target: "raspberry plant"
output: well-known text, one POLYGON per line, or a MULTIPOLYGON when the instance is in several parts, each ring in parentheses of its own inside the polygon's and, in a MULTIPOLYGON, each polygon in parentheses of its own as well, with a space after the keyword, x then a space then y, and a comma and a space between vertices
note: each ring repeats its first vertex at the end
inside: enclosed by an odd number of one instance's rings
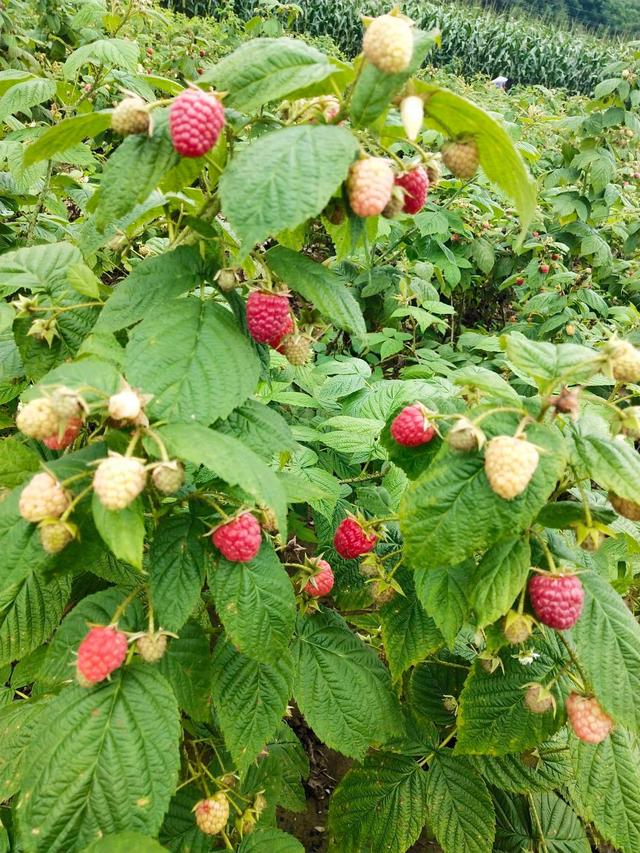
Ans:
POLYGON ((471 101, 425 78, 422 66, 438 38, 395 11, 367 23, 363 53, 352 63, 337 60, 299 39, 267 37, 246 41, 185 86, 162 74, 136 75, 137 45, 117 34, 129 18, 106 17, 104 37, 81 44, 64 59, 65 84, 2 72, 6 116, 50 102, 46 123, 12 130, 6 150, 19 153, 24 182, 38 175, 35 210, 17 241, 0 256, 3 343, 10 382, 3 385, 2 452, 0 665, 5 675, 0 772, 4 793, 2 844, 14 851, 300 851, 300 843, 276 824, 277 809, 304 811, 309 743, 340 752, 350 763, 331 796, 325 846, 341 853, 409 850, 423 833, 448 853, 531 850, 587 851, 602 839, 626 853, 640 850, 639 754, 640 630, 632 612, 637 595, 640 496, 638 311, 605 312, 599 290, 571 304, 562 290, 592 280, 582 260, 592 257, 601 289, 612 299, 623 290, 640 234, 626 214, 632 201, 610 189, 614 173, 604 135, 636 127, 637 78, 622 73, 596 92, 590 116, 572 116, 572 136, 551 166, 539 209, 534 181, 505 126, 471 101), (493 286, 513 293, 514 323, 473 331, 442 319, 466 310, 455 298, 491 297, 493 286), (88 180, 74 183, 63 166, 79 157, 78 150, 92 154, 88 180), (58 186, 79 210, 62 225, 58 186), (611 249, 594 228, 612 215, 611 249), (562 181, 581 177, 582 194, 562 181))

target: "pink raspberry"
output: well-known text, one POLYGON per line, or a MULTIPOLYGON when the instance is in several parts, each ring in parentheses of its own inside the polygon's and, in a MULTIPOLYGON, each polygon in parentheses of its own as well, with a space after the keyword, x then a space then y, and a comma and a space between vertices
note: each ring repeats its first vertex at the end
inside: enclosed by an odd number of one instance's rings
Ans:
POLYGON ((77 657, 77 675, 79 683, 83 686, 91 686, 105 679, 123 663, 127 655, 128 646, 127 635, 108 625, 91 628, 79 645, 77 657))
POLYGON ((425 407, 417 403, 406 407, 396 416, 391 425, 390 431, 393 438, 401 445, 409 447, 415 447, 430 442, 436 434, 436 430, 427 419, 425 407))
POLYGON ((304 588, 304 592, 311 597, 321 597, 329 594, 333 588, 334 582, 334 574, 328 562, 319 558, 316 562, 317 567, 317 571, 309 580, 304 588))
POLYGON ((544 624, 554 629, 565 630, 574 626, 581 614, 584 598, 584 592, 581 582, 576 575, 550 575, 536 574, 529 582, 529 596, 535 613, 539 620, 544 624))
POLYGON ((338 526, 334 535, 334 546, 338 554, 344 558, 349 559, 356 558, 371 551, 375 546, 377 541, 377 537, 375 533, 368 536, 358 521, 354 518, 346 517, 338 526))
POLYGON ((394 174, 388 162, 382 158, 369 157, 358 161, 351 166, 347 182, 347 188, 350 206, 355 214, 361 217, 375 216, 381 214, 391 199, 394 183, 394 174))
POLYGON ((566 709, 570 724, 576 736, 586 743, 597 744, 603 741, 609 734, 613 726, 613 721, 602 709, 595 698, 582 696, 574 692, 570 694, 566 702, 566 709))
POLYGON ((410 214, 417 214, 423 207, 427 198, 429 186, 429 180, 427 172, 421 165, 414 169, 395 177, 395 184, 404 190, 404 197, 403 212, 410 214))
POLYGON ((181 155, 187 157, 199 157, 207 153, 216 143, 225 122, 224 107, 214 96, 196 88, 189 88, 180 93, 173 101, 169 114, 169 125, 171 140, 176 151, 181 155))
POLYGON ((82 420, 79 418, 72 418, 68 423, 62 435, 55 434, 43 439, 43 444, 51 450, 62 450, 71 445, 78 435, 82 426, 82 420))
POLYGON ((223 831, 229 819, 229 803, 226 796, 223 792, 220 792, 207 799, 199 801, 194 808, 196 823, 201 832, 207 835, 215 835, 223 831))
POLYGON ((262 536, 262 530, 256 518, 249 512, 245 512, 231 521, 216 528, 212 534, 212 541, 225 558, 233 562, 249 562, 256 556, 260 549, 262 536))
POLYGON ((288 296, 284 295, 261 291, 253 291, 247 299, 247 323, 249 332, 255 341, 259 343, 267 343, 272 346, 277 346, 281 340, 293 327, 288 296))

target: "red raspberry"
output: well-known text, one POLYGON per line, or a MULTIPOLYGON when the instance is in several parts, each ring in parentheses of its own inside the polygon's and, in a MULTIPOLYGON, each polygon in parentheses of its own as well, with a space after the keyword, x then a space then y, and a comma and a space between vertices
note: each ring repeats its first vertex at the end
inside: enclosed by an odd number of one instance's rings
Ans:
POLYGON ((423 207, 427 198, 429 186, 429 180, 426 170, 421 166, 418 167, 408 172, 403 173, 395 177, 395 184, 404 190, 404 197, 403 212, 410 214, 417 214, 423 207))
POLYGON ((344 558, 349 559, 356 558, 371 551, 375 546, 377 541, 377 537, 375 533, 368 537, 360 523, 354 518, 346 517, 338 526, 334 535, 334 546, 338 554, 344 558))
POLYGON ((613 721, 602 709, 594 697, 586 697, 572 692, 566 702, 566 709, 570 724, 576 736, 586 743, 595 744, 602 742, 609 734, 613 726, 613 721))
POLYGON ((555 576, 542 574, 533 576, 529 582, 529 594, 534 611, 539 620, 544 624, 554 629, 565 630, 574 626, 581 614, 584 598, 584 592, 581 582, 576 575, 563 575, 555 576))
POLYGON ((249 296, 247 302, 247 323, 249 332, 255 341, 259 343, 266 343, 276 348, 284 336, 293 329, 288 296, 261 291, 254 291, 249 296))
POLYGON ((105 679, 123 663, 126 657, 128 648, 127 635, 108 625, 91 628, 79 645, 77 659, 77 674, 78 680, 82 686, 91 686, 105 679))
POLYGON ((199 157, 207 153, 216 143, 225 122, 224 107, 214 96, 196 88, 191 88, 183 91, 175 98, 170 108, 169 119, 170 136, 175 150, 181 155, 187 157, 199 157))
POLYGON ((262 530, 256 518, 249 512, 245 512, 231 521, 216 528, 212 534, 212 542, 218 548, 225 558, 233 562, 249 562, 256 556, 260 549, 262 536, 262 530))
POLYGON ((430 442, 436 434, 436 430, 427 419, 425 407, 417 403, 406 407, 396 416, 391 425, 390 431, 393 438, 401 445, 409 447, 415 447, 430 442))
POLYGON ((334 574, 328 562, 319 558, 316 562, 318 571, 310 578, 304 588, 304 592, 311 597, 321 597, 329 594, 333 588, 334 582, 334 574))
POLYGON ((548 264, 540 264, 538 268, 540 273, 544 275, 545 275, 549 272, 550 268, 548 264))
POLYGON ((43 439, 43 444, 51 450, 62 450, 71 445, 79 433, 82 425, 82 420, 79 418, 72 418, 68 423, 62 435, 56 434, 43 439))
POLYGON ((279 352, 284 354, 284 348, 283 344, 286 337, 292 333, 294 329, 293 317, 289 316, 284 330, 282 334, 278 335, 267 341, 267 345, 279 352))

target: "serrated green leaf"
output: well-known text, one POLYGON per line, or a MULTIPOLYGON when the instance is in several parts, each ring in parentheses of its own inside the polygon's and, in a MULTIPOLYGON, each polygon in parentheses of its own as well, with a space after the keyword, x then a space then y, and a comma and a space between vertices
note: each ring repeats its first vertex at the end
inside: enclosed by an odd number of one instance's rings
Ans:
POLYGON ((317 735, 330 747, 350 756, 361 759, 371 743, 384 743, 386 739, 398 734, 401 723, 398 705, 392 692, 389 675, 373 650, 356 637, 337 613, 323 609, 317 614, 298 618, 297 634, 292 650, 296 666, 294 696, 307 721, 317 735))
POLYGON ((43 568, 51 559, 42 548, 36 527, 23 519, 19 513, 18 506, 21 489, 15 489, 0 505, 0 604, 5 605, 12 600, 17 589, 31 574, 43 568))
POLYGON ((234 410, 226 420, 217 422, 213 425, 217 431, 233 436, 264 458, 271 459, 274 454, 294 449, 295 442, 289 425, 279 411, 250 398, 246 403, 234 410))
POLYGON ((0 710, 0 794, 5 801, 19 791, 23 774, 26 768, 24 761, 25 753, 29 746, 32 737, 37 727, 41 715, 46 709, 49 699, 31 699, 23 701, 15 701, 0 710))
POLYGON ((293 587, 271 544, 264 542, 259 553, 251 562, 241 564, 227 561, 220 556, 215 566, 209 573, 209 583, 216 605, 216 609, 228 635, 240 651, 256 660, 274 663, 287 649, 294 629, 296 608, 293 587))
POLYGON ((412 672, 409 684, 409 704, 414 713, 439 725, 454 724, 458 697, 470 668, 459 660, 449 660, 446 656, 441 660, 437 659, 419 664, 412 672))
POLYGON ((536 812, 538 817, 541 837, 549 853, 591 853, 591 846, 587 838, 585 830, 579 821, 577 816, 568 804, 553 792, 548 792, 532 794, 530 798, 530 808, 536 812))
POLYGON ((324 79, 336 70, 326 55, 300 40, 288 38, 261 38, 251 40, 242 45, 201 76, 201 82, 213 83, 218 90, 229 92, 224 104, 245 113, 274 100, 280 100, 290 93, 324 79))
POLYGON ((332 795, 329 811, 329 827, 336 843, 335 849, 345 853, 360 853, 383 850, 393 853, 404 853, 419 837, 427 817, 427 774, 412 758, 388 753, 378 753, 367 757, 362 765, 354 767, 346 773, 332 795))
POLYGON ((560 383, 569 383, 587 379, 600 371, 602 366, 602 356, 590 348, 573 344, 554 344, 547 342, 531 340, 521 333, 514 332, 501 337, 500 342, 514 368, 523 375, 533 378, 541 389, 548 393, 560 383))
POLYGON ((582 436, 574 434, 576 448, 584 464, 592 479, 604 488, 613 491, 622 498, 640 503, 640 457, 633 446, 622 441, 590 435, 582 436))
POLYGON ((259 374, 259 361, 250 343, 240 331, 231 313, 220 306, 193 298, 174 300, 154 307, 131 333, 125 356, 125 371, 130 382, 155 396, 146 409, 152 416, 159 419, 189 422, 196 420, 206 425, 218 418, 227 416, 255 390, 259 374))
POLYGON ((304 848, 297 839, 281 830, 274 828, 258 828, 243 839, 238 849, 238 853, 304 853, 304 848))
POLYGON ((346 178, 349 166, 357 152, 357 140, 347 129, 331 126, 300 125, 265 134, 244 147, 233 159, 220 178, 220 189, 223 211, 241 242, 241 253, 246 256, 254 244, 283 231, 294 228, 308 219, 321 213, 336 189, 346 178), (256 171, 254 165, 259 162, 269 162, 269 169, 256 171), (252 174, 252 181, 247 181, 247 174, 252 174))
POLYGON ((505 540, 487 551, 475 570, 473 588, 471 592, 471 605, 475 612, 479 629, 490 624, 508 611, 525 584, 531 567, 531 552, 529 540, 520 537, 505 540))
POLYGON ((483 779, 475 770, 470 759, 453 755, 450 750, 437 750, 429 765, 426 791, 429 822, 444 853, 491 853, 495 832, 495 814, 492 801, 483 779))
POLYGON ((67 270, 73 264, 82 262, 82 256, 77 248, 70 243, 58 242, 18 249, 4 254, 0 258, 0 294, 7 297, 22 288, 37 292, 47 291, 54 283, 66 280, 67 270))
POLYGON ((99 39, 83 45, 72 52, 65 62, 63 70, 66 79, 73 79, 84 65, 88 64, 110 68, 122 68, 135 71, 139 56, 139 47, 135 42, 123 39, 112 38, 114 39, 99 39))
POLYGON ((21 484, 40 469, 40 458, 36 452, 28 447, 16 435, 0 441, 0 485, 6 488, 13 488, 21 484))
POLYGON ((475 767, 484 777, 487 783, 503 790, 519 793, 539 792, 557 789, 569 781, 572 772, 566 728, 550 739, 536 746, 535 750, 517 754, 500 756, 474 756, 472 760, 475 767))
POLYGON ((153 835, 158 831, 178 778, 180 729, 178 708, 171 690, 161 675, 150 666, 128 665, 109 681, 89 690, 78 686, 67 687, 53 700, 40 718, 38 728, 26 756, 26 767, 17 810, 23 845, 26 853, 57 853, 79 851, 100 836, 130 829, 153 835), (117 796, 113 787, 114 778, 118 779, 117 796))
POLYGON ((115 556, 139 570, 142 570, 142 563, 145 531, 142 499, 138 498, 126 508, 116 511, 106 509, 94 491, 92 501, 92 508, 93 518, 98 532, 115 556))
POLYGON ((339 275, 323 265, 315 262, 310 258, 281 246, 276 246, 269 250, 266 256, 267 262, 274 273, 280 278, 293 290, 299 293, 337 326, 358 335, 365 335, 366 329, 361 310, 356 300, 339 275))
POLYGON ((25 113, 35 106, 45 101, 49 101, 56 93, 56 84, 54 80, 43 78, 34 78, 16 84, 6 91, 0 98, 0 122, 17 113, 25 113))
POLYGON ((261 663, 238 652, 229 641, 219 638, 213 657, 212 695, 217 718, 227 746, 237 768, 242 772, 251 764, 273 734, 285 712, 293 688, 293 664, 289 651, 285 652, 271 663, 261 663))
POLYGON ((24 155, 24 162, 27 167, 42 160, 50 159, 61 152, 66 151, 89 137, 95 136, 109 128, 111 123, 111 114, 107 112, 96 112, 75 116, 64 120, 46 129, 44 133, 28 146, 24 155))
POLYGON ((469 614, 469 594, 475 585, 474 562, 466 562, 460 565, 447 568, 417 568, 414 574, 417 595, 425 611, 432 617, 448 646, 452 648, 456 637, 461 629, 469 614))
POLYGON ((585 599, 582 613, 573 631, 578 657, 588 679, 601 705, 614 720, 637 733, 640 731, 640 709, 637 700, 640 690, 640 627, 624 602, 605 580, 595 573, 585 573, 580 576, 585 592, 585 599))
POLYGON ((95 842, 85 849, 82 853, 133 853, 162 853, 167 850, 154 839, 136 832, 127 831, 113 835, 106 836, 95 842))
POLYGON ((510 795, 502 791, 493 789, 493 798, 496 815, 496 826, 495 853, 521 853, 531 847, 534 838, 529 807, 526 799, 520 796, 510 795))
POLYGON ((158 664, 158 669, 172 686, 179 705, 193 720, 207 721, 210 715, 211 661, 209 639, 201 626, 194 622, 189 622, 180 629, 179 639, 170 639, 166 653, 158 664))

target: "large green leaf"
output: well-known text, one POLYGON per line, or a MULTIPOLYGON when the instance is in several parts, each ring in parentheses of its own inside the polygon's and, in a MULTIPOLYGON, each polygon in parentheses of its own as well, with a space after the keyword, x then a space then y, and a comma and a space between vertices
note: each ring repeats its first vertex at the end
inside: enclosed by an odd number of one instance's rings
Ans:
POLYGON ((232 436, 222 434, 198 424, 171 424, 157 429, 170 453, 197 465, 201 464, 205 466, 230 485, 236 485, 252 496, 260 503, 274 510, 282 533, 286 530, 286 499, 283 486, 273 471, 250 449, 232 436))
POLYGON ((471 603, 476 615, 477 625, 481 628, 490 624, 507 612, 524 586, 531 567, 531 552, 529 540, 521 537, 505 540, 487 551, 477 567, 474 576, 474 582, 471 594, 471 603))
POLYGON ((625 853, 636 853, 640 848, 640 752, 628 733, 620 729, 614 729, 609 737, 597 745, 591 745, 572 737, 570 743, 575 772, 575 777, 570 786, 571 797, 577 811, 585 820, 592 821, 604 838, 625 853))
POLYGON ((242 564, 228 561, 221 557, 209 575, 209 582, 219 616, 229 637, 241 652, 259 661, 275 663, 287 649, 294 629, 296 608, 293 587, 287 574, 271 545, 265 542, 257 556, 251 562, 242 564))
POLYGON ((32 737, 39 723, 39 718, 46 709, 49 701, 41 698, 22 701, 14 701, 0 711, 0 794, 3 800, 7 800, 19 791, 23 774, 26 769, 24 758, 32 737))
POLYGON ((475 583, 473 560, 448 568, 418 568, 415 573, 415 584, 418 598, 425 610, 434 621, 449 647, 453 647, 455 639, 469 615, 469 594, 475 583))
POLYGON ((455 723, 456 704, 450 700, 457 700, 470 668, 459 660, 453 661, 445 654, 442 660, 438 658, 420 664, 413 669, 409 685, 409 703, 412 710, 421 718, 425 718, 439 725, 447 725, 455 723))
POLYGON ((584 436, 574 433, 574 437, 576 448, 591 478, 605 489, 611 490, 623 498, 640 503, 640 456, 633 446, 623 441, 589 435, 584 436))
POLYGON ((425 123, 447 136, 472 137, 476 143, 482 168, 489 179, 493 182, 514 202, 521 219, 523 234, 534 215, 536 208, 536 186, 513 142, 504 127, 482 109, 461 96, 432 84, 419 82, 416 88, 425 101, 425 123))
POLYGON ((357 140, 347 129, 334 126, 302 125, 272 132, 258 138, 243 148, 233 159, 220 178, 220 189, 223 211, 240 240, 242 254, 246 255, 255 244, 282 231, 295 228, 309 218, 320 214, 339 185, 345 180, 349 166, 357 153, 357 140), (256 163, 269 163, 269 169, 256 169, 256 163))
POLYGON ((541 835, 548 853, 591 853, 591 847, 584 828, 575 813, 568 804, 553 792, 538 793, 530 796, 530 808, 537 813, 541 835))
MULTIPOLYGON (((566 444, 556 428, 535 424, 527 429, 528 438, 543 449, 536 472, 523 494, 510 501, 502 500, 490 488, 484 470, 483 454, 479 452, 457 453, 444 447, 424 474, 409 486, 401 502, 400 519, 408 558, 414 566, 448 566, 458 563, 529 526, 553 491, 566 463, 566 444)), ((516 427, 502 420, 503 432, 512 435, 516 427)), ((496 434, 494 425, 490 434, 496 434)))
POLYGON ((259 827, 243 839, 238 849, 238 853, 304 853, 304 849, 301 843, 295 838, 289 834, 275 828, 265 828, 259 827))
POLYGON ((205 576, 206 564, 211 558, 211 553, 203 537, 203 525, 197 518, 189 513, 167 516, 158 527, 151 544, 148 569, 150 597, 158 624, 171 631, 178 631, 186 622, 197 603, 205 576))
POLYGON ((106 836, 95 842, 85 849, 82 853, 135 853, 162 853, 168 849, 162 846, 154 839, 136 832, 127 831, 113 835, 106 836))
POLYGON ((217 643, 213 659, 212 695, 217 718, 227 746, 237 768, 242 772, 250 765, 276 730, 278 723, 283 716, 292 693, 293 679, 293 665, 290 654, 286 651, 272 663, 261 663, 238 652, 230 642, 222 638, 217 643))
POLYGON ((500 341, 501 348, 505 350, 509 362, 516 371, 534 379, 542 393, 549 393, 556 387, 563 384, 570 384, 588 379, 602 370, 602 355, 591 348, 574 344, 558 344, 530 339, 520 332, 513 332, 501 336, 500 341))
POLYGON ((249 112, 273 100, 280 100, 290 93, 324 79, 337 69, 323 53, 300 40, 288 38, 260 38, 246 42, 201 76, 201 82, 213 83, 217 89, 229 93, 225 100, 225 105, 244 112, 249 112))
POLYGON ((345 853, 361 853, 365 851, 388 851, 392 853, 403 853, 417 841, 426 820, 427 812, 427 776, 424 771, 412 758, 388 753, 377 753, 366 758, 361 766, 355 766, 347 772, 334 792, 330 802, 329 817, 329 827, 336 844, 335 849, 345 853))
POLYGON ((572 769, 567 741, 566 727, 544 743, 536 745, 535 749, 516 754, 499 756, 474 756, 472 760, 475 767, 485 778, 488 784, 516 793, 540 792, 557 789, 569 781, 572 775, 572 769))
POLYGON ((110 68, 121 68, 135 71, 139 55, 139 45, 135 42, 123 39, 114 38, 95 40, 78 48, 70 54, 64 65, 64 74, 67 79, 73 79, 81 68, 86 64, 110 68))
POLYGON ((58 242, 17 249, 0 256, 0 294, 7 297, 22 288, 37 292, 47 291, 54 283, 66 280, 68 268, 82 261, 82 257, 78 249, 69 242, 58 242))
POLYGON ((92 509, 93 517, 96 527, 102 538, 116 557, 138 569, 142 569, 142 563, 145 532, 142 498, 137 498, 134 502, 122 510, 114 511, 106 509, 94 491, 92 502, 92 509))
POLYGON ((636 732, 640 732, 640 707, 638 703, 640 692, 640 627, 624 602, 605 580, 595 573, 586 573, 580 576, 585 590, 585 600, 582 614, 575 627, 573 633, 579 659, 600 704, 615 721, 636 732))
POLYGON ((13 86, 0 97, 0 122, 15 114, 28 112, 31 108, 45 101, 49 101, 56 93, 56 84, 54 80, 43 78, 34 78, 19 83, 13 86))
POLYGON ((189 622, 180 629, 179 638, 170 640, 166 653, 158 664, 159 669, 172 686, 179 705, 193 720, 206 721, 210 718, 210 697, 212 668, 209 637, 197 622, 189 622))
POLYGON ((217 432, 221 432, 239 439, 245 445, 264 458, 270 460, 275 454, 290 450, 294 450, 296 443, 293 437, 290 426, 279 411, 250 398, 247 402, 232 412, 227 419, 216 422, 214 426, 217 432))
POLYGON ((255 390, 259 374, 259 361, 250 343, 240 331, 232 314, 219 305, 190 298, 163 302, 147 313, 145 318, 131 333, 125 356, 125 371, 130 382, 155 396, 147 408, 153 417, 169 420, 191 422, 195 420, 207 424, 218 418, 225 417, 255 390))
POLYGON ((11 602, 19 586, 24 583, 31 574, 44 567, 51 559, 42 548, 36 527, 23 519, 19 513, 18 506, 21 489, 15 489, 0 505, 0 605, 5 605, 11 602))
POLYGON ((360 306, 339 275, 323 265, 315 262, 310 258, 283 246, 277 246, 268 251, 266 257, 271 270, 293 290, 299 293, 310 302, 328 319, 337 326, 358 335, 365 335, 366 329, 360 306))
POLYGON ((296 681, 294 687, 294 696, 307 721, 321 740, 330 747, 350 756, 361 759, 370 744, 384 742, 398 733, 401 723, 398 706, 391 688, 389 674, 373 650, 354 635, 336 612, 323 609, 317 614, 299 617, 293 652, 296 665, 296 681))
POLYGON ((25 760, 26 766, 17 811, 23 846, 26 853, 70 853, 81 850, 89 843, 106 834, 129 830, 154 835, 158 830, 178 779, 180 730, 178 709, 170 688, 162 676, 149 665, 132 665, 124 668, 112 680, 90 690, 75 685, 62 691, 50 704, 42 716, 25 760))
POLYGON ((24 155, 24 161, 27 166, 52 157, 71 148, 86 138, 95 136, 109 128, 111 123, 111 112, 94 112, 75 116, 64 120, 48 128, 39 138, 29 145, 24 155))

